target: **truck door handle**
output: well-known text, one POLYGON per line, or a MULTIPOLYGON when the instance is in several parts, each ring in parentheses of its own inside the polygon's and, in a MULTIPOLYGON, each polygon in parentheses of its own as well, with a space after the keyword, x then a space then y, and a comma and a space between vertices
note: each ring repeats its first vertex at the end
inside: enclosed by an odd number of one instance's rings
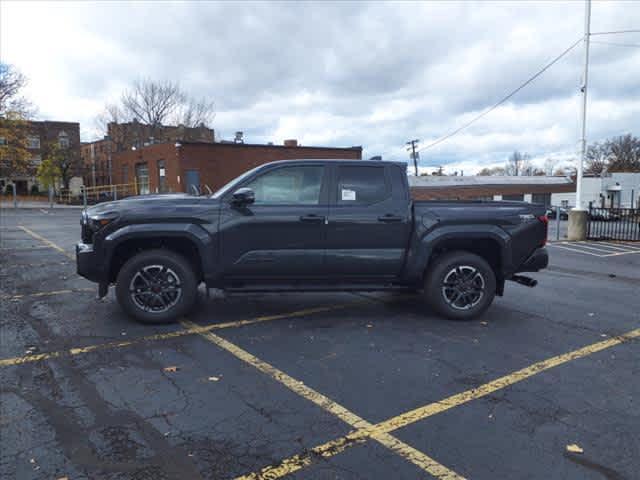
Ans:
POLYGON ((378 220, 382 222, 391 223, 395 223, 404 221, 404 217, 390 214, 386 214, 386 215, 378 217, 378 220))
POLYGON ((306 222, 321 223, 325 221, 325 217, 323 216, 312 214, 308 214, 310 215, 304 215, 300 217, 300 221, 306 222))

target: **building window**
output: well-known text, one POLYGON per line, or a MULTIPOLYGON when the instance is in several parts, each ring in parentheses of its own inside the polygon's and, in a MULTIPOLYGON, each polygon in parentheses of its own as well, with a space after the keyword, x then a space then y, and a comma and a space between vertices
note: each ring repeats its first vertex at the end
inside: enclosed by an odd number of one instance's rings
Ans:
POLYGON ((140 163, 135 165, 135 171, 137 186, 138 194, 142 195, 150 193, 149 186, 149 176, 148 167, 147 163, 140 163))
POLYGON ((5 137, 0 137, 0 145, 5 145, 7 144, 6 139, 5 137))
POLYGON ((502 200, 509 201, 524 201, 524 194, 506 194, 502 195, 502 200))
POLYGON ((41 147, 40 142, 40 138, 37 136, 28 136, 27 139, 27 148, 32 149, 40 149, 41 147))
POLYGON ((37 166, 41 165, 42 161, 42 159, 40 155, 33 155, 31 159, 31 163, 33 166, 37 166))
POLYGON ((158 160, 157 164, 158 170, 158 183, 159 193, 166 193, 167 191, 166 173, 165 162, 164 160, 158 160))
POLYGON ((561 203, 561 207, 564 208, 568 208, 569 204, 568 206, 568 200, 562 200, 561 203))
POLYGON ((59 146, 62 148, 69 148, 70 145, 69 138, 68 134, 66 132, 62 131, 63 132, 60 132, 58 136, 59 146))
POLYGON ((551 193, 534 193, 533 195, 532 193, 532 198, 531 203, 539 204, 543 205, 547 207, 551 205, 551 193))
POLYGON ((125 164, 123 165, 122 166, 122 183, 124 184, 128 183, 128 166, 129 165, 125 164))

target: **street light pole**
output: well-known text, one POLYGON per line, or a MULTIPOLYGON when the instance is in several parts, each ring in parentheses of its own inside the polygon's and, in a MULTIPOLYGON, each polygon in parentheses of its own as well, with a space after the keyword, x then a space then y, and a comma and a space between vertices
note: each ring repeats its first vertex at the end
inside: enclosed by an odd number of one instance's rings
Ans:
POLYGON ((581 152, 577 170, 576 187, 576 208, 582 211, 582 190, 583 168, 586 158, 587 151, 586 128, 587 95, 588 81, 589 53, 590 30, 591 0, 585 0, 585 27, 584 50, 585 55, 584 60, 584 65, 583 84, 581 88, 582 93, 581 126, 581 152))
POLYGON ((584 64, 583 83, 581 88, 582 96, 582 100, 581 119, 582 123, 581 130, 581 149, 577 167, 576 184, 576 206, 569 212, 568 239, 577 241, 586 239, 587 233, 587 227, 588 217, 586 209, 583 206, 582 190, 583 176, 583 167, 586 160, 587 151, 586 128, 587 95, 588 83, 589 52, 590 30, 591 4, 591 0, 585 0, 585 22, 584 45, 584 64))

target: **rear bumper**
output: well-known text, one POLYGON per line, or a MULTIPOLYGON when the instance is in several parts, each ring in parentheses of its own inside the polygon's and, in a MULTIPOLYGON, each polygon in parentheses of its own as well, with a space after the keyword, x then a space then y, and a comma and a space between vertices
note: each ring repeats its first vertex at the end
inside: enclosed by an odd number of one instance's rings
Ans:
POLYGON ((104 283, 106 280, 106 276, 101 267, 102 263, 98 258, 91 244, 78 243, 76 246, 76 261, 77 273, 81 276, 91 281, 98 283, 104 283))
POLYGON ((534 251, 532 255, 516 270, 516 273, 525 272, 536 272, 543 269, 547 267, 549 259, 547 249, 544 247, 540 247, 534 251))

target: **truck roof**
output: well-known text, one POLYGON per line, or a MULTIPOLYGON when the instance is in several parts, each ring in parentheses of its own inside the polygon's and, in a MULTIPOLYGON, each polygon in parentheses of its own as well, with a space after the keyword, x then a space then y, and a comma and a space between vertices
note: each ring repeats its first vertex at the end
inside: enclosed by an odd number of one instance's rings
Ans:
POLYGON ((328 159, 314 158, 306 159, 300 158, 302 159, 282 160, 271 162, 267 165, 282 164, 304 164, 310 162, 332 163, 360 165, 372 166, 389 165, 397 166, 403 168, 407 168, 407 163, 394 161, 370 160, 339 159, 328 159))

